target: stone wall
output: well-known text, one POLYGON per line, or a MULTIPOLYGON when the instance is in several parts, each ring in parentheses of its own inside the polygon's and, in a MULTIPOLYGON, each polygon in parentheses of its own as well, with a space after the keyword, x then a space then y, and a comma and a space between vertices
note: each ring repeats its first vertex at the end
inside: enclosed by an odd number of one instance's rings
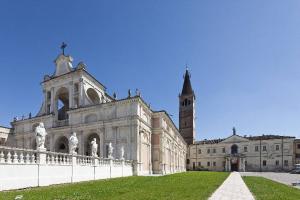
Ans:
POLYGON ((82 156, 44 151, 46 152, 31 150, 12 148, 0 146, 0 191, 25 188, 29 187, 46 186, 54 184, 69 183, 102 179, 121 177, 131 176, 138 173, 133 169, 138 169, 133 166, 133 162, 125 160, 102 159, 98 157, 82 156))

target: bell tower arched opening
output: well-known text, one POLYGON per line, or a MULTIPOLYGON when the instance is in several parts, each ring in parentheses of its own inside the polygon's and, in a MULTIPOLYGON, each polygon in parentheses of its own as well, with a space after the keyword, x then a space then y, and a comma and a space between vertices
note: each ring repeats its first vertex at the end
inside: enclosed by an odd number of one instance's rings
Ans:
POLYGON ((69 109, 69 92, 67 88, 63 87, 57 91, 56 96, 55 102, 56 102, 57 119, 60 120, 64 120, 68 119, 68 115, 67 112, 69 109))

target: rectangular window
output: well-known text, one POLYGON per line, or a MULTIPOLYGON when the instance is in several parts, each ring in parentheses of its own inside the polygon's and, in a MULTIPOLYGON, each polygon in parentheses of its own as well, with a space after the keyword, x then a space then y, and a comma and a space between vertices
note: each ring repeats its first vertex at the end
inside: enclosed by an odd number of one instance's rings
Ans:
POLYGON ((216 166, 216 162, 213 162, 213 166, 216 166))
POLYGON ((74 91, 76 94, 79 90, 79 85, 80 84, 76 83, 74 85, 74 91))
POLYGON ((244 152, 247 152, 247 146, 244 147, 244 152))
POLYGON ((201 166, 201 162, 198 162, 198 166, 201 166))
POLYGON ((279 166, 279 160, 276 160, 275 165, 278 166, 279 166))
POLYGON ((216 153, 216 149, 213 149, 213 153, 216 153))
POLYGON ((49 90, 47 93, 47 99, 50 100, 51 100, 51 92, 49 90))
POLYGON ((300 144, 297 144, 297 148, 300 149, 300 144))
POLYGON ((245 161, 245 166, 247 166, 247 161, 245 161))
POLYGON ((198 152, 198 154, 201 154, 201 149, 199 149, 198 152))
POLYGON ((276 151, 278 151, 280 147, 279 145, 276 145, 276 151))
POLYGON ((51 104, 47 105, 47 114, 49 114, 51 110, 51 105, 49 105, 51 104))
POLYGON ((195 162, 193 162, 193 169, 195 169, 195 162))
POLYGON ((73 100, 74 104, 74 108, 78 108, 79 106, 79 101, 78 97, 74 97, 73 100))
POLYGON ((300 154, 296 154, 295 156, 296 158, 300 158, 300 154))
POLYGON ((284 166, 288 166, 288 160, 284 160, 284 166))
POLYGON ((267 151, 267 150, 266 146, 263 146, 263 151, 267 151))
POLYGON ((207 166, 210 166, 210 162, 207 162, 207 166))
POLYGON ((266 160, 263 160, 263 166, 266 166, 266 160))
POLYGON ((225 148, 224 149, 223 147, 222 152, 225 153, 225 148))
POLYGON ((190 164, 190 160, 188 158, 186 161, 187 166, 188 165, 190 164))
POLYGON ((258 152, 259 150, 259 146, 255 146, 255 151, 258 152))
POLYGON ((207 149, 207 153, 209 154, 210 153, 210 149, 207 149))

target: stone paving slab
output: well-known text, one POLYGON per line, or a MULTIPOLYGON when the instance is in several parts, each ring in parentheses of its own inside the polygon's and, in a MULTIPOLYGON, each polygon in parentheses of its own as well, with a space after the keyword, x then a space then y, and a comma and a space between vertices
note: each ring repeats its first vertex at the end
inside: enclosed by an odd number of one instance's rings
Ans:
MULTIPOLYGON (((300 174, 281 173, 273 172, 241 172, 239 173, 243 176, 257 176, 262 177, 278 182, 291 186, 292 186, 292 183, 299 182, 300 180, 300 174)), ((300 186, 294 186, 299 189, 300 189, 300 186)))
POLYGON ((212 195, 209 199, 210 200, 254 200, 254 198, 252 194, 244 182, 239 172, 232 172, 229 176, 223 183, 212 195))

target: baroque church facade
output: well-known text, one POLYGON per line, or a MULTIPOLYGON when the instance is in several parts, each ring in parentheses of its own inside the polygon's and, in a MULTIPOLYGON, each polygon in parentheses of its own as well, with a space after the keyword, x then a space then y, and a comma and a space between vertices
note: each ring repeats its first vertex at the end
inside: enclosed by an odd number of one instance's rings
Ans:
POLYGON ((112 96, 106 93, 106 87, 91 75, 87 70, 87 66, 81 61, 76 67, 73 67, 73 58, 63 53, 59 55, 55 61, 55 71, 53 75, 45 75, 41 84, 43 89, 43 102, 39 112, 36 116, 23 117, 20 119, 15 118, 11 124, 12 128, 7 141, 5 145, 21 148, 36 149, 36 144, 34 130, 42 121, 47 131, 45 146, 48 151, 69 153, 68 140, 72 132, 76 132, 79 141, 77 153, 81 155, 91 155, 91 142, 95 137, 98 145, 98 155, 104 158, 108 157, 108 149, 110 142, 114 148, 113 157, 117 159, 121 156, 121 149, 124 150, 126 160, 132 160, 137 163, 138 169, 138 174, 164 173, 163 174, 185 171, 186 167, 187 144, 170 117, 166 111, 153 111, 145 102, 138 91, 134 96, 128 90, 128 96, 123 99, 117 99, 115 94, 112 96))

